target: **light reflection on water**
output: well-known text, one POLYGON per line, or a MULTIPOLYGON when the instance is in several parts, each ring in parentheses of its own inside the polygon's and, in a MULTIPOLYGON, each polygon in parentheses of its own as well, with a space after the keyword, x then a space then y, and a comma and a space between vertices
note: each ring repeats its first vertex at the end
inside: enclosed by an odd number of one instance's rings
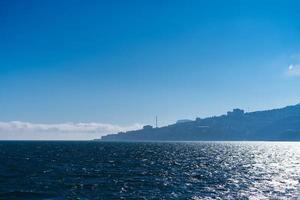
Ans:
POLYGON ((278 142, 194 142, 172 143, 132 143, 68 142, 0 142, 0 199, 18 198, 23 199, 42 199, 46 198, 55 199, 73 198, 78 197, 84 199, 115 199, 126 198, 163 199, 298 199, 300 182, 300 143, 278 142))

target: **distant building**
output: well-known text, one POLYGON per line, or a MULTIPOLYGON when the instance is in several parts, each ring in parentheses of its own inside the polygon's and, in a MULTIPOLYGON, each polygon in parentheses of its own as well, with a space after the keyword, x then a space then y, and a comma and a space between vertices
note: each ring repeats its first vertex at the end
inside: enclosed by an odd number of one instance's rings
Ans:
POLYGON ((176 124, 184 123, 191 122, 192 122, 192 120, 186 119, 180 119, 182 120, 177 120, 176 124))
POLYGON ((202 119, 199 117, 198 117, 194 120, 197 122, 201 121, 202 119))
POLYGON ((227 116, 230 117, 239 117, 244 115, 244 110, 240 109, 233 109, 233 111, 231 111, 227 112, 227 116))
POLYGON ((153 126, 149 125, 147 125, 143 126, 143 128, 144 130, 153 129, 153 126))

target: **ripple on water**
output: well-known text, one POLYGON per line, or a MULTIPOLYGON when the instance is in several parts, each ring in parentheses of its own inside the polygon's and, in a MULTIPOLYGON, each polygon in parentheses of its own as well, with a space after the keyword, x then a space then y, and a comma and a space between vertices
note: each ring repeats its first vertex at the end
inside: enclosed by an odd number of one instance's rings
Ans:
POLYGON ((143 198, 150 199, 250 199, 297 199, 300 194, 300 143, 246 142, 217 142, 169 143, 121 143, 79 142, 0 142, 0 199, 43 199, 47 198, 56 199, 74 198, 89 199, 143 198))

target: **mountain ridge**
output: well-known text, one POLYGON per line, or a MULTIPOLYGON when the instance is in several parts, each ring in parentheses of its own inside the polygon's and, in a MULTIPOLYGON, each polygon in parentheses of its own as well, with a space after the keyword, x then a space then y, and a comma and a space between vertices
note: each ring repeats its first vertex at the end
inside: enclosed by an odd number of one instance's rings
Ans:
POLYGON ((142 129, 138 130, 117 133, 108 135, 101 138, 102 141, 153 141, 157 140, 180 141, 201 141, 214 140, 219 141, 223 140, 227 141, 248 140, 252 140, 256 141, 265 140, 277 141, 281 140, 286 141, 296 141, 300 140, 300 104, 293 105, 269 110, 249 112, 245 112, 240 109, 234 109, 221 116, 215 116, 202 119, 197 118, 193 121, 189 121, 181 123, 177 123, 158 128, 154 128, 148 125, 142 129))

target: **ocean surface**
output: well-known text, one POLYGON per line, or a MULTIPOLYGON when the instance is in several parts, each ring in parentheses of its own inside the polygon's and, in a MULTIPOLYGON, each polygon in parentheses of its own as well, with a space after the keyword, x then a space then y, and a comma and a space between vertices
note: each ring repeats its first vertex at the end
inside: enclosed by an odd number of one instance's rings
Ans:
POLYGON ((268 142, 196 142, 164 143, 160 142, 146 143, 72 142, 0 142, 0 199, 139 199, 276 199, 300 199, 300 143, 268 142))

